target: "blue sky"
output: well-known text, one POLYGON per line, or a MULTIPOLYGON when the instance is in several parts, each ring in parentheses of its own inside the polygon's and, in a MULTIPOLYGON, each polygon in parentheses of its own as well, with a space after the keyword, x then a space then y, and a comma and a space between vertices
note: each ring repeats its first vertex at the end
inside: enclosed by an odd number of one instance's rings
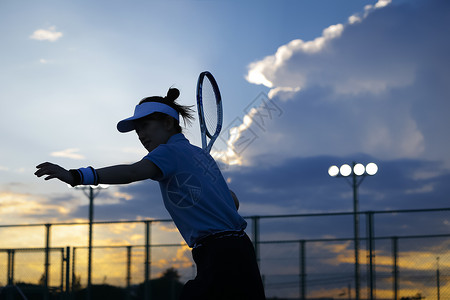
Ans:
MULTIPOLYGON (((224 132, 215 149, 218 160, 228 155, 227 161, 240 162, 230 166, 221 162, 225 176, 241 198, 243 215, 275 213, 342 211, 351 211, 350 190, 343 180, 330 178, 326 171, 331 164, 375 161, 381 167, 377 175, 367 179, 361 187, 361 209, 422 208, 448 206, 449 151, 450 145, 446 132, 449 124, 448 22, 449 6, 445 1, 337 1, 333 0, 275 1, 193 1, 117 1, 73 2, 47 1, 33 2, 1 1, 0 6, 0 28, 2 37, 0 98, 4 106, 0 113, 2 135, 0 169, 1 223, 40 222, 85 218, 87 203, 79 191, 70 190, 57 181, 44 182, 33 175, 35 165, 43 161, 51 161, 70 168, 92 165, 96 167, 137 161, 146 154, 134 134, 120 134, 115 128, 117 121, 130 115, 139 99, 151 95, 164 95, 170 86, 179 87, 183 104, 194 104, 197 75, 204 70, 210 70, 218 80, 224 100, 225 128, 237 128, 242 137, 251 138, 251 142, 236 156, 237 142, 231 145, 229 132, 224 132), (275 114, 264 120, 256 118, 265 100, 276 108, 275 114)), ((96 215, 100 219, 132 219, 146 217, 166 217, 156 183, 146 182, 106 189, 98 197, 96 215)), ((185 131, 192 143, 200 145, 198 123, 185 131)))

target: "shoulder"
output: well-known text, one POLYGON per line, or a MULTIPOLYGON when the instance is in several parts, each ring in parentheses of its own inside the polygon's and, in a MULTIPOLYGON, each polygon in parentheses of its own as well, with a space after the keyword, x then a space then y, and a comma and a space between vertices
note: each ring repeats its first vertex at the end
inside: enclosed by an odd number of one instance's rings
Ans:
POLYGON ((172 135, 168 140, 166 144, 166 145, 181 144, 187 144, 191 145, 188 139, 181 133, 179 133, 172 135))
POLYGON ((160 145, 150 152, 147 156, 158 155, 156 154, 167 152, 174 151, 179 148, 189 147, 189 145, 191 145, 187 139, 181 134, 175 134, 170 137, 166 143, 160 145))
POLYGON ((197 152, 202 149, 190 143, 190 141, 181 133, 173 135, 169 140, 168 140, 166 144, 159 145, 164 148, 173 150, 174 151, 184 152, 185 151, 191 154, 197 152))

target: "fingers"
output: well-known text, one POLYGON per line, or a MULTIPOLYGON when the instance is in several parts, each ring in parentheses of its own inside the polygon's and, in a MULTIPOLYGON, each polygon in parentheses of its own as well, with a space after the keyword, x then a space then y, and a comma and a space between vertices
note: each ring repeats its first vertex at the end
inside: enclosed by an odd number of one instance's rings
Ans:
POLYGON ((46 173, 46 172, 54 165, 48 162, 46 162, 38 165, 35 167, 38 169, 34 174, 39 177, 40 177, 46 173))
POLYGON ((36 168, 41 168, 54 165, 55 164, 53 164, 49 162, 45 162, 43 163, 42 163, 36 166, 36 168))
POLYGON ((44 175, 45 175, 45 171, 44 169, 40 169, 38 170, 33 174, 36 175, 38 177, 40 177, 44 175))
POLYGON ((38 169, 34 174, 38 177, 40 177, 44 176, 44 180, 58 179, 64 182, 69 184, 73 184, 73 177, 69 171, 58 165, 51 163, 47 162, 37 165, 36 168, 38 169))
POLYGON ((39 165, 35 167, 39 169, 34 173, 37 177, 41 177, 45 175, 51 175, 47 177, 44 179, 47 180, 54 178, 56 177, 54 176, 60 167, 54 164, 47 162, 40 164, 39 165))
POLYGON ((34 173, 34 174, 39 177, 43 176, 43 174, 44 176, 47 169, 47 164, 49 163, 42 163, 35 167, 39 169, 34 173))
POLYGON ((55 176, 51 175, 44 178, 45 181, 46 179, 46 181, 51 179, 56 178, 55 176))

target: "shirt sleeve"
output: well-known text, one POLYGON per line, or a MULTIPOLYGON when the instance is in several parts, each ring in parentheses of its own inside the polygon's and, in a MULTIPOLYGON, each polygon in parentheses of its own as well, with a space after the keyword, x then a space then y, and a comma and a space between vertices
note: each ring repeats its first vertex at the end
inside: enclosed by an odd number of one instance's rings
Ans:
POLYGON ((161 144, 147 155, 143 158, 149 160, 156 164, 162 173, 162 177, 157 179, 160 181, 165 179, 173 175, 176 169, 176 160, 171 153, 170 147, 165 144, 161 144))

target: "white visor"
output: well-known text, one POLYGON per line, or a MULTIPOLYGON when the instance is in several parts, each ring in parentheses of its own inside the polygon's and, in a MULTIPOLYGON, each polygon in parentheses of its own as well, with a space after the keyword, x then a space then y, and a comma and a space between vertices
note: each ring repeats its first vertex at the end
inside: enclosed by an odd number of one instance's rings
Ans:
POLYGON ((165 104, 158 102, 145 102, 135 107, 134 115, 126 119, 120 121, 117 125, 117 129, 122 133, 131 131, 135 129, 135 125, 134 121, 141 118, 145 117, 151 114, 156 112, 160 112, 168 115, 174 118, 179 122, 179 116, 177 111, 171 107, 165 104))

